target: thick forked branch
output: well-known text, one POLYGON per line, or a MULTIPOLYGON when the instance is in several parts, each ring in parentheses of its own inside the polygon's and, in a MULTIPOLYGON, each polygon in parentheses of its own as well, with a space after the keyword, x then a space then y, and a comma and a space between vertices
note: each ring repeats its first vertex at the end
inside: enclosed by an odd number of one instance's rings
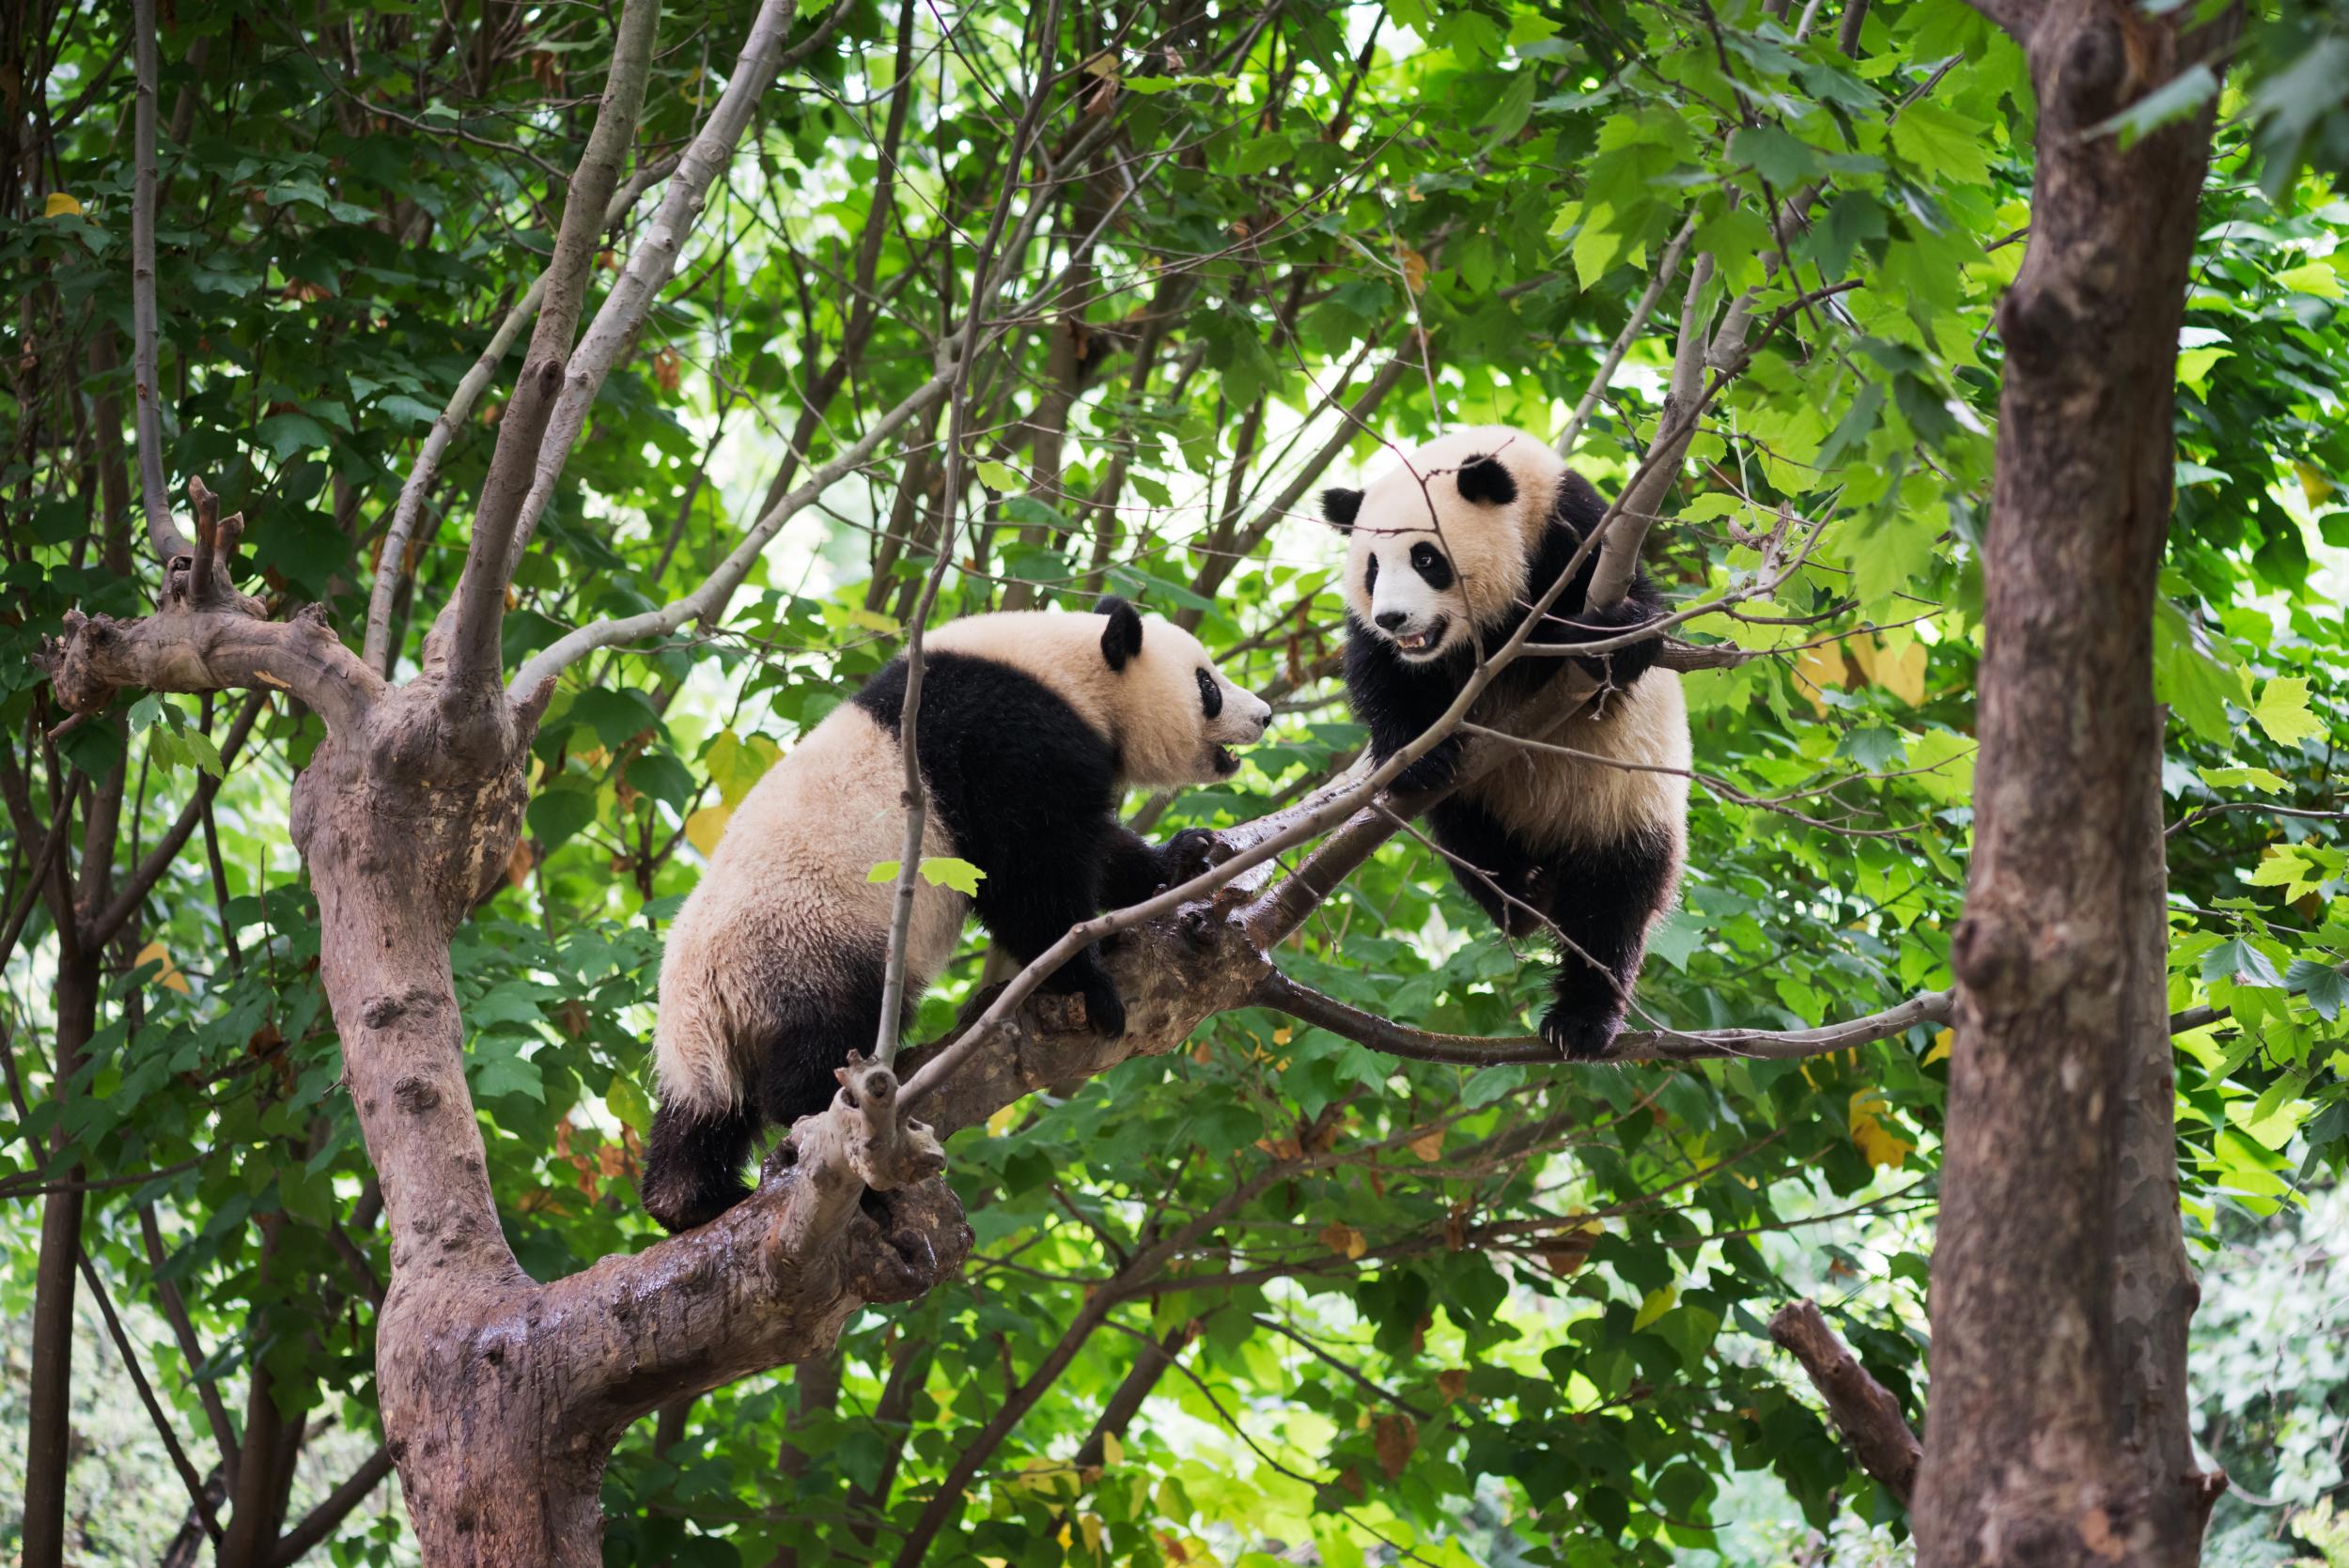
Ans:
POLYGON ((132 225, 132 277, 135 411, 143 505, 151 549, 164 562, 191 553, 188 542, 179 533, 170 512, 163 453, 164 444, 160 397, 155 226, 159 198, 156 128, 159 67, 155 0, 134 0, 133 22, 136 84, 134 113, 135 166, 132 225))
POLYGON ((288 622, 271 622, 253 608, 215 604, 212 608, 168 604, 151 615, 128 621, 68 612, 64 638, 51 640, 38 658, 63 706, 77 712, 99 713, 123 687, 188 693, 266 687, 290 692, 321 715, 331 734, 354 727, 365 710, 385 689, 385 682, 339 642, 327 624, 324 606, 307 606, 288 622))
POLYGON ((495 678, 505 596, 513 567, 509 549, 541 442, 555 407, 604 220, 641 114, 660 10, 659 0, 626 0, 599 113, 570 181, 554 251, 545 273, 543 298, 514 397, 506 411, 481 492, 463 575, 447 614, 454 618, 447 657, 454 685, 469 688, 495 678))
POLYGON ((1851 1445, 1863 1469, 1906 1508, 1912 1495, 1923 1447, 1903 1415, 1896 1398, 1864 1369, 1825 1320, 1814 1301, 1805 1299, 1788 1304, 1773 1316, 1768 1326, 1772 1341, 1797 1357, 1851 1445))

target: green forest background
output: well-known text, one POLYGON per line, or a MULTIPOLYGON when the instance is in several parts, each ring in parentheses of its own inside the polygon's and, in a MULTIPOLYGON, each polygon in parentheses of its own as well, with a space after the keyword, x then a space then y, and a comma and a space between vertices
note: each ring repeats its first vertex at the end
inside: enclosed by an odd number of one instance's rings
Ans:
MULTIPOLYGON (((1683 905, 1654 942, 1640 1005, 1680 1029, 1821 1024, 1947 986, 1969 836, 1982 529, 2000 367, 1993 311, 2030 219, 2031 99, 2020 52, 1959 0, 1054 8, 848 1, 797 22, 801 50, 723 176, 632 354, 606 383, 504 621, 507 667, 594 616, 647 610, 687 594, 809 467, 835 456, 933 371, 936 339, 970 288, 1027 73, 1049 23, 1054 59, 1082 65, 1066 125, 1107 116, 1111 152, 1040 191, 999 313, 1015 324, 973 376, 978 448, 939 612, 1087 604, 1104 588, 1193 626, 1240 683, 1278 699, 1279 717, 1235 780, 1130 805, 1156 835, 1287 802, 1344 768, 1363 738, 1333 676, 1342 629, 1337 546, 1306 496, 1453 424, 1563 427, 1626 326, 1646 322, 1591 404, 1574 461, 1607 489, 1655 432, 1672 334, 1639 303, 1676 239, 1711 258, 1708 302, 1814 295, 1711 409, 1649 568, 1679 603, 1748 590, 1779 518, 1823 524, 1790 578, 1678 629, 1715 666, 1687 676, 1700 777, 1683 905)), ((1381 1055, 1258 1010, 1203 1027, 1186 1056, 1135 1062, 962 1134, 949 1171, 977 1251, 961 1281, 858 1318, 834 1357, 691 1401, 622 1445, 606 1480, 608 1559, 725 1566, 893 1554, 941 1483, 969 1499, 935 1560, 1268 1568, 1275 1562, 1573 1565, 1900 1561, 1900 1511, 1849 1459, 1763 1322, 1815 1295, 1869 1370, 1920 1413, 1946 1034, 1802 1062, 1472 1071, 1381 1055), (1142 1243, 1179 1225, 1198 1233, 1172 1263, 1136 1269, 1142 1243)), ((131 15, 127 5, 15 8, 0 159, 0 720, 5 720, 9 1106, 0 1110, 0 1561, 20 1492, 27 1316, 45 1172, 87 1173, 72 1479, 77 1561, 192 1561, 189 1497, 121 1361, 126 1344, 199 1479, 254 1420, 255 1389, 291 1433, 284 1529, 383 1461, 373 1414, 372 1311, 388 1264, 368 1168, 316 975, 316 912, 285 828, 289 776, 322 733, 284 699, 145 697, 51 737, 60 719, 29 657, 69 607, 135 614, 156 569, 131 544, 131 15), (77 1076, 52 1072, 55 931, 31 892, 49 824, 118 778, 121 873, 156 876, 109 937, 109 989, 77 1076)), ((2177 497, 2159 625, 2173 1004, 2229 1011, 2178 1039, 2178 1157, 2194 1258, 2199 1440, 2235 1488, 2217 1504, 2213 1561, 2315 1557, 2349 1434, 2349 32, 2337 9, 2263 12, 2230 63, 2179 366, 2177 497)), ((274 606, 319 603, 355 644, 381 579, 399 660, 447 595, 518 355, 505 357, 420 491, 406 550, 381 557, 422 442, 545 263, 568 168, 595 109, 612 19, 598 6, 233 5, 163 9, 158 304, 166 452, 249 520, 239 582, 274 606)), ((894 653, 923 577, 942 474, 939 421, 906 428, 792 520, 719 618, 573 666, 544 722, 528 833, 456 945, 456 972, 500 1214, 540 1280, 646 1243, 632 1182, 649 1116, 653 983, 665 924, 734 805, 792 741, 894 653)), ((1544 991, 1427 847, 1392 843, 1282 953, 1297 978, 1379 1015, 1454 1033, 1513 1034, 1544 991)), ((729 0, 667 7, 633 169, 674 156, 721 84, 750 10, 729 0)), ((412 1560, 393 1483, 368 1484, 311 1554, 346 1564, 412 1560)), ((923 1034, 951 1021, 983 962, 977 943, 922 1006, 923 1034)), ((2207 71, 2104 130, 2122 137, 2208 101, 2207 71)), ((653 201, 621 206, 609 240, 622 257, 653 201)))

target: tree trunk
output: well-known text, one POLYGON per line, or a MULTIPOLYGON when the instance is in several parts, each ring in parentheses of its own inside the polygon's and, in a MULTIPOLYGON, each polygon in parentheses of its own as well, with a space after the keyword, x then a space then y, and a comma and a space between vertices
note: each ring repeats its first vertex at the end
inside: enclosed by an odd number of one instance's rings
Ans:
MULTIPOLYGON (((57 1568, 66 1559, 67 1479, 70 1461, 73 1321, 85 1192, 70 1185, 48 1193, 43 1200, 33 1323, 22 1561, 25 1568, 57 1568)), ((63 926, 56 979, 56 1027, 51 1095, 62 1101, 80 1064, 80 1053, 94 1032, 100 983, 98 949, 85 950, 63 926)), ((54 1172, 54 1179, 70 1184, 80 1180, 82 1166, 54 1172)), ((61 1131, 51 1140, 53 1151, 65 1141, 61 1131)))
POLYGON ((1933 1343, 1927 1441, 1914 1514, 1921 1564, 2193 1564, 2212 1491, 2191 1459, 2185 1378, 2186 1328, 2196 1296, 2184 1252, 2176 1195, 2159 781, 2163 722, 2151 684, 2154 598, 2170 507, 2174 360, 2212 125, 2207 109, 2124 148, 2098 126, 2207 53, 2217 39, 2097 0, 2060 0, 2030 17, 2001 16, 2024 35, 2040 105, 2033 225, 2024 265, 1999 318, 2007 350, 1993 507, 1984 548, 1985 649, 1980 671, 1975 840, 1967 910, 1952 942, 1958 1002, 1932 1299, 1933 1343))

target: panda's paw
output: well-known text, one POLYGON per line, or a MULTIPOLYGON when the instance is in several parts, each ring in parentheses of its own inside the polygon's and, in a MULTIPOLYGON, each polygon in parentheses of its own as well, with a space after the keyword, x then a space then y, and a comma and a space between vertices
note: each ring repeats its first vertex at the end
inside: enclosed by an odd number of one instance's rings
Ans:
POLYGON ((1542 1038, 1568 1061, 1594 1061, 1608 1055, 1620 1026, 1621 1019, 1611 1013, 1601 1014, 1573 1013, 1563 1007, 1553 1007, 1544 1017, 1539 1028, 1542 1038))
POLYGON ((1222 846, 1215 833, 1208 829, 1190 828, 1177 832, 1160 847, 1161 889, 1177 886, 1205 873, 1228 855, 1221 853, 1222 846))
POLYGON ((1104 976, 1088 982, 1081 990, 1088 1023, 1105 1039, 1120 1038, 1127 1031, 1127 1010, 1113 984, 1104 976))

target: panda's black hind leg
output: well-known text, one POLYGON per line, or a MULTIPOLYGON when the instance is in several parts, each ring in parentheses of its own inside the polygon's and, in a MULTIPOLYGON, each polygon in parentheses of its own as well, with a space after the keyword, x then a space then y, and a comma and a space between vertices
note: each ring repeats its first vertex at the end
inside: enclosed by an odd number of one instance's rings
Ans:
POLYGON ((1554 1002, 1540 1023, 1542 1036, 1569 1060, 1591 1060, 1607 1055, 1623 1025, 1643 961, 1646 929, 1666 900, 1673 859, 1669 844, 1635 839, 1610 846, 1567 848, 1548 857, 1539 879, 1558 939, 1559 967, 1553 981, 1554 1002))
POLYGON ((759 1124, 755 1110, 747 1105, 708 1111, 665 1101, 655 1111, 639 1188, 646 1211, 672 1234, 706 1224, 749 1196, 752 1189, 741 1174, 759 1124))

